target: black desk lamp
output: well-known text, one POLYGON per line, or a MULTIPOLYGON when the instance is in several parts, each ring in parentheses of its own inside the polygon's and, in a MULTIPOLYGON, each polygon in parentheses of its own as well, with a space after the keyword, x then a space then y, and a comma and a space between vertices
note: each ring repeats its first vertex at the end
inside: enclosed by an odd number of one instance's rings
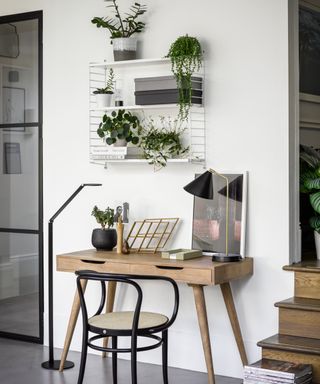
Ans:
POLYGON ((226 196, 226 222, 225 231, 226 235, 225 248, 225 253, 215 253, 212 257, 212 261, 227 262, 237 261, 241 260, 241 256, 238 254, 234 254, 229 252, 229 191, 229 181, 227 177, 219 173, 212 169, 209 169, 184 187, 186 191, 195 196, 207 199, 213 199, 213 174, 221 178, 223 178, 226 183, 226 187, 218 192, 226 196))
MULTIPOLYGON (((42 367, 46 369, 55 370, 59 370, 60 360, 54 360, 54 355, 53 318, 53 223, 56 218, 76 196, 84 187, 89 186, 100 186, 103 184, 93 183, 88 183, 86 184, 81 184, 77 189, 68 199, 57 211, 50 219, 48 225, 48 319, 49 341, 49 360, 42 363, 42 367)), ((68 369, 74 367, 74 363, 70 361, 66 361, 63 369, 68 369)))

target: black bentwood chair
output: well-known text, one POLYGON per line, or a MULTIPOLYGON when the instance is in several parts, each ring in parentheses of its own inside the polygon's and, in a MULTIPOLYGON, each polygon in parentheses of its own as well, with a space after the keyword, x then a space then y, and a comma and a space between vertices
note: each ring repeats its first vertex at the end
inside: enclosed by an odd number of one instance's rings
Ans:
POLYGON ((83 380, 86 362, 88 346, 96 350, 106 352, 112 352, 113 384, 117 384, 117 353, 131 353, 131 368, 132 384, 137 384, 137 352, 150 350, 162 346, 162 368, 164 384, 168 384, 168 328, 172 325, 176 318, 179 305, 179 294, 178 287, 175 281, 167 277, 157 276, 127 275, 100 273, 89 271, 77 271, 77 283, 83 320, 83 334, 81 360, 78 380, 78 384, 82 384, 83 380), (172 315, 170 319, 166 316, 158 313, 140 311, 143 297, 142 289, 135 280, 164 280, 172 285, 174 292, 174 307, 172 315), (133 286, 137 293, 137 299, 134 311, 130 312, 126 311, 106 313, 101 313, 105 304, 106 294, 106 282, 122 282, 123 283, 133 286), (81 284, 81 280, 89 280, 100 281, 102 292, 100 304, 98 309, 94 316, 88 318, 87 309, 81 284), (131 348, 117 348, 118 336, 131 336, 131 348), (112 341, 112 347, 110 348, 99 346, 92 342, 110 336, 112 341), (157 340, 151 345, 140 347, 137 346, 137 336, 157 340), (89 338, 89 331, 97 335, 89 338), (161 332, 161 336, 155 334, 161 332))

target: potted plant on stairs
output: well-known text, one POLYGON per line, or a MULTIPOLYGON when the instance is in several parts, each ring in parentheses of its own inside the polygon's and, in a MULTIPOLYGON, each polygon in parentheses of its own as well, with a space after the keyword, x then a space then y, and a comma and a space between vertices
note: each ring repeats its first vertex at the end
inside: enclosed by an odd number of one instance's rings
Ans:
POLYGON ((315 214, 310 218, 309 223, 311 227, 314 231, 315 242, 317 255, 317 259, 320 260, 320 151, 307 146, 301 145, 300 148, 300 157, 301 161, 300 168, 300 193, 307 193, 309 196, 309 200, 315 214))
POLYGON ((131 6, 129 13, 126 13, 125 19, 121 15, 116 0, 105 0, 112 3, 108 7, 113 9, 116 17, 95 17, 90 21, 99 28, 107 28, 111 35, 111 43, 113 44, 114 60, 116 61, 136 59, 137 39, 132 35, 142 32, 145 27, 145 23, 138 19, 147 11, 147 7, 136 2, 131 6))
POLYGON ((111 251, 115 247, 117 243, 117 234, 116 229, 112 228, 114 224, 114 209, 107 207, 104 211, 100 210, 95 205, 91 214, 95 217, 96 221, 101 225, 101 228, 97 228, 93 230, 92 235, 92 245, 97 249, 107 250, 111 251))

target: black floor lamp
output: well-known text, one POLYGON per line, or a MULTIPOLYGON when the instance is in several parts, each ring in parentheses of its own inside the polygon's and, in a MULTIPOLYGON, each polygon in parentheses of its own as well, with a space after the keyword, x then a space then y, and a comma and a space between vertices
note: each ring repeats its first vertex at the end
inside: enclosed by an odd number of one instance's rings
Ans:
MULTIPOLYGON (((54 341, 53 330, 54 326, 53 321, 53 222, 59 215, 69 204, 84 187, 89 186, 100 186, 103 184, 93 183, 89 183, 85 184, 81 184, 77 189, 57 211, 50 219, 48 225, 48 320, 49 342, 49 360, 42 363, 42 367, 46 369, 55 370, 59 370, 60 360, 54 360, 54 341)), ((70 361, 66 361, 64 365, 64 369, 68 369, 74 367, 74 363, 70 361)))

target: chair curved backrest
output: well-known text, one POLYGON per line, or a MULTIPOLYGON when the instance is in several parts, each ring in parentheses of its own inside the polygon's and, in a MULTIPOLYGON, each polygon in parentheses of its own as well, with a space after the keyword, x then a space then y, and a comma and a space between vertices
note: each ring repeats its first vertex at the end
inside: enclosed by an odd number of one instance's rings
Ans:
POLYGON ((134 312, 132 327, 132 336, 136 338, 143 296, 142 289, 135 280, 162 280, 171 284, 174 291, 174 305, 172 314, 167 323, 164 324, 155 328, 155 332, 159 332, 169 328, 175 320, 179 309, 179 292, 178 287, 175 281, 168 277, 162 276, 132 275, 124 274, 102 273, 89 270, 81 270, 75 272, 77 276, 77 285, 83 317, 83 321, 88 322, 88 316, 87 309, 84 297, 84 293, 81 284, 81 280, 86 280, 101 281, 101 291, 102 291, 100 303, 97 311, 94 316, 101 314, 104 306, 106 295, 106 291, 105 282, 121 282, 133 286, 137 292, 137 299, 134 312))

